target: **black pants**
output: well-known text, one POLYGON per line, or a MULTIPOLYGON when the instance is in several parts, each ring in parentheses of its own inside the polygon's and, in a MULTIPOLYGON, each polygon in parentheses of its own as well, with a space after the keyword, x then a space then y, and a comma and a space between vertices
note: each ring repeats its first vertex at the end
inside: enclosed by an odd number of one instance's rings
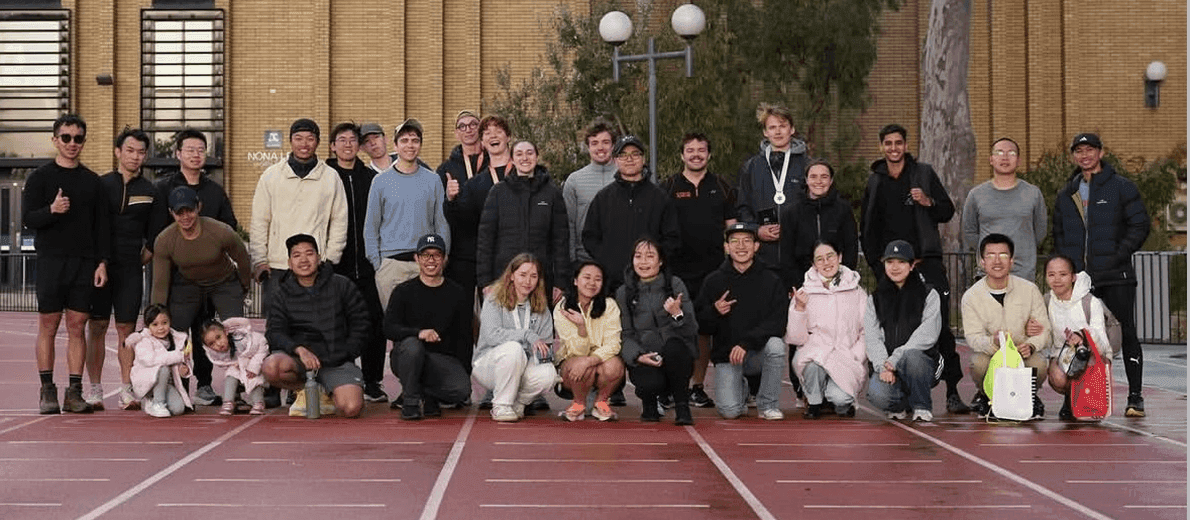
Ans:
POLYGON ((959 357, 956 351, 955 338, 950 326, 950 284, 945 267, 941 258, 930 257, 922 260, 916 268, 922 275, 927 283, 933 287, 938 293, 940 300, 942 327, 936 344, 939 352, 944 361, 942 380, 946 381, 949 389, 963 378, 959 357))
POLYGON ((464 369, 464 364, 455 357, 445 354, 427 351, 423 342, 415 337, 409 337, 397 343, 394 347, 390 360, 391 369, 401 382, 405 405, 416 406, 423 398, 428 397, 447 403, 459 403, 469 398, 471 391, 470 377, 464 369))
POLYGON ((1142 348, 1137 335, 1135 315, 1135 307, 1136 287, 1132 285, 1112 285, 1095 287, 1093 294, 1102 300, 1107 307, 1121 324, 1122 339, 1121 352, 1124 359, 1124 367, 1128 381, 1130 394, 1140 394, 1142 390, 1143 360, 1142 348))
POLYGON ((172 320, 172 326, 177 330, 190 329, 195 377, 199 387, 212 385, 212 365, 202 347, 202 323, 218 316, 220 320, 243 316, 243 290, 234 274, 224 281, 210 287, 199 286, 186 280, 176 273, 172 279, 168 306, 172 320))
POLYGON ((656 400, 659 394, 672 393, 675 404, 680 405, 688 404, 689 400, 688 384, 693 370, 693 357, 687 345, 680 338, 670 338, 658 351, 663 359, 661 368, 639 364, 628 369, 637 397, 643 400, 649 399, 656 400))
POLYGON ((365 385, 379 384, 383 380, 384 370, 384 360, 387 349, 387 342, 383 335, 383 312, 374 276, 351 279, 363 296, 368 312, 371 325, 368 336, 363 345, 360 362, 365 385))
MULTIPOLYGON (((475 308, 476 278, 477 263, 472 260, 461 260, 451 256, 445 269, 444 276, 462 286, 467 309, 471 310, 475 308)), ((468 342, 469 350, 462 354, 466 359, 470 359, 473 353, 474 343, 468 342)), ((466 371, 469 375, 472 370, 471 364, 466 362, 466 371)), ((473 316, 472 321, 477 323, 478 319, 473 316)))

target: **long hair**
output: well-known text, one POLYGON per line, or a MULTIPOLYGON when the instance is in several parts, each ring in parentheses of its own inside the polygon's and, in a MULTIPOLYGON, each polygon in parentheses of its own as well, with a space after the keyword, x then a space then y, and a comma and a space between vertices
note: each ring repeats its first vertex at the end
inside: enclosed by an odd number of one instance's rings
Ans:
MULTIPOLYGON (((587 260, 579 263, 574 271, 571 283, 564 289, 564 309, 582 313, 579 307, 577 285, 572 281, 577 279, 584 268, 590 266, 597 268, 602 276, 606 276, 603 267, 599 263, 592 260, 587 260)), ((599 292, 593 297, 590 315, 592 319, 597 319, 602 316, 606 310, 607 286, 606 282, 600 284, 599 292)))
MULTIPOLYGON (((663 294, 673 297, 672 278, 669 271, 668 264, 664 251, 657 241, 649 237, 642 237, 633 244, 632 251, 634 256, 638 248, 644 245, 652 247, 657 253, 661 264, 658 276, 661 280, 663 294)), ((631 264, 626 269, 624 280, 625 293, 628 307, 627 314, 634 323, 634 313, 640 290, 640 278, 631 264)))
MULTIPOLYGON (((146 332, 147 333, 148 326, 160 315, 164 314, 167 318, 171 318, 167 306, 163 304, 158 303, 149 305, 143 312, 143 316, 146 332)), ((172 333, 168 333, 166 338, 167 346, 167 350, 175 350, 172 333)), ((172 330, 172 322, 171 327, 172 330)))
POLYGON ((228 344, 228 353, 231 358, 236 358, 236 347, 233 336, 227 333, 226 328, 219 320, 213 318, 206 321, 202 324, 201 331, 202 337, 200 338, 205 345, 205 335, 212 330, 219 330, 224 332, 226 336, 228 344))
POLYGON ((530 308, 533 313, 541 313, 547 310, 547 303, 544 287, 545 282, 540 261, 530 253, 520 253, 511 260, 499 278, 491 284, 494 300, 508 310, 515 309, 518 302, 516 292, 513 286, 512 276, 524 263, 531 263, 538 272, 538 282, 529 297, 530 308))

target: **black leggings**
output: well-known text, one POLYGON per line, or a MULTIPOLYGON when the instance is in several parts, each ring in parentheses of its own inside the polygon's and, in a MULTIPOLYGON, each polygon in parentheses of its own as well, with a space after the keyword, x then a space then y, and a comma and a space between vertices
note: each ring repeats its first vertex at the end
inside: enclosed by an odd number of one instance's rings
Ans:
POLYGON ((687 389, 692 372, 694 359, 688 346, 679 338, 674 337, 667 341, 658 351, 663 360, 661 368, 639 364, 629 368, 629 375, 636 389, 635 393, 642 401, 648 399, 656 400, 659 394, 672 393, 675 404, 679 405, 688 404, 689 396, 687 389))

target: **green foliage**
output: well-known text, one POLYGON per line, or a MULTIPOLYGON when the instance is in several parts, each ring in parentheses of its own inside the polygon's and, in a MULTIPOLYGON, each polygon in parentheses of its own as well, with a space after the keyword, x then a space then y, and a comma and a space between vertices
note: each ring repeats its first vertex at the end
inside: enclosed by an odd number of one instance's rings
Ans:
MULTIPOLYGON (((867 166, 845 163, 859 140, 855 119, 867 102, 866 79, 874 63, 878 16, 884 8, 896 8, 898 0, 794 0, 760 3, 747 0, 706 0, 698 3, 707 15, 707 29, 693 42, 694 76, 687 79, 682 59, 657 61, 657 93, 658 165, 649 165, 664 178, 681 170, 678 146, 686 131, 705 132, 712 144, 711 170, 733 181, 740 164, 757 150, 762 136, 754 113, 759 102, 781 103, 794 111, 799 136, 809 142, 812 155, 827 157, 839 171, 849 173, 842 193, 851 196, 850 183, 858 182, 861 193, 867 166)), ((598 36, 598 19, 617 5, 607 2, 579 15, 562 9, 547 29, 557 36, 545 55, 546 68, 533 71, 529 78, 514 85, 506 69, 497 77, 498 94, 485 101, 484 111, 508 117, 516 139, 530 139, 538 145, 543 160, 557 180, 589 162, 581 143, 581 129, 598 115, 616 121, 623 133, 633 133, 648 143, 647 63, 635 62, 622 65, 620 82, 612 82, 612 48, 598 36)), ((685 44, 668 26, 668 12, 678 2, 653 2, 655 13, 631 12, 636 33, 620 49, 621 54, 644 54, 651 36, 658 52, 680 50, 685 44)))

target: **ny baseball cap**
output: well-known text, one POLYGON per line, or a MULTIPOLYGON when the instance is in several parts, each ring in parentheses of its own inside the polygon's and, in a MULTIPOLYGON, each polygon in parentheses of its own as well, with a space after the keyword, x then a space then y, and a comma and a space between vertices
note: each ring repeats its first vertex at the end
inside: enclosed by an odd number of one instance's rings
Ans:
POLYGON ((445 252, 445 242, 438 234, 428 234, 421 237, 418 241, 416 249, 416 252, 420 254, 427 249, 436 249, 445 252))

